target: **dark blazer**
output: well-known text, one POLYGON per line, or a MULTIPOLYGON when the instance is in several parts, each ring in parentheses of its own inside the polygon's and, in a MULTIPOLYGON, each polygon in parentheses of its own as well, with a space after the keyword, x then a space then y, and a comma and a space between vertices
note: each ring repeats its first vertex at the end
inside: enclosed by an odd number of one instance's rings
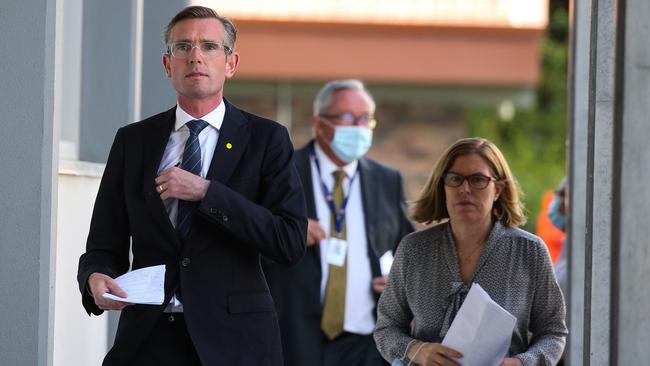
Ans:
MULTIPOLYGON (((282 267, 272 261, 263 260, 263 266, 280 319, 285 365, 312 365, 316 366, 321 364, 321 348, 323 337, 320 326, 322 312, 320 299, 321 269, 320 249, 317 245, 308 247, 305 257, 295 266, 291 268, 282 267)), ((401 177, 398 172, 367 158, 361 158, 358 164, 367 239, 372 273, 373 277, 381 276, 379 257, 389 250, 394 250, 402 237, 414 230, 407 217, 401 177)), ((311 175, 310 151, 312 142, 295 153, 294 158, 305 192, 309 218, 317 218, 312 179, 319 179, 311 175)), ((380 295, 375 294, 376 302, 380 295)), ((371 291, 371 283, 367 284, 371 291)))
MULTIPOLYGON (((133 255, 132 269, 161 264, 166 264, 165 289, 165 305, 181 284, 186 325, 198 354, 204 365, 282 365, 282 358, 278 323, 272 300, 260 264, 260 254, 284 265, 294 264, 304 256, 307 223, 304 197, 298 173, 292 161, 293 149, 286 129, 278 124, 238 109, 225 100, 226 111, 215 152, 207 176, 211 184, 194 217, 189 237, 184 243, 173 228, 161 199, 155 189, 154 179, 175 121, 175 108, 119 129, 110 152, 95 204, 86 252, 80 257, 78 279, 85 310, 97 315, 102 313, 86 290, 88 275, 97 271, 115 278, 129 270, 129 245, 131 240, 133 255)), ((126 365, 161 317, 165 306, 131 305, 122 311, 114 345, 106 357, 104 365, 126 365)))

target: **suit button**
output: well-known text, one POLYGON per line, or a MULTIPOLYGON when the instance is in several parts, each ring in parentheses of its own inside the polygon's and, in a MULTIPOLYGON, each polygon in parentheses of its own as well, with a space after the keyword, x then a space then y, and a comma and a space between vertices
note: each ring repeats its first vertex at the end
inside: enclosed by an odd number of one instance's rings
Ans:
POLYGON ((228 216, 224 214, 223 216, 222 214, 222 220, 223 222, 227 222, 228 220, 228 216))
POLYGON ((188 259, 187 257, 182 259, 181 264, 184 267, 188 267, 191 261, 189 257, 188 259))
POLYGON ((168 318, 168 322, 172 323, 175 322, 175 318, 174 315, 170 315, 168 318))

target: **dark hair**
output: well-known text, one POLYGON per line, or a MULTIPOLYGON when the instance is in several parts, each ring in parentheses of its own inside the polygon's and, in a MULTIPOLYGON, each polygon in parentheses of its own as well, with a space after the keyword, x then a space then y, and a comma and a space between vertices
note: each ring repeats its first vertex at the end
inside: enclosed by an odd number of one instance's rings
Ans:
POLYGON ((170 43, 171 45, 171 31, 174 26, 181 21, 188 19, 200 19, 213 18, 218 20, 223 24, 225 31, 223 43, 227 46, 226 50, 228 54, 233 53, 235 46, 237 31, 235 25, 230 19, 219 15, 216 11, 210 8, 201 6, 188 6, 174 16, 164 30, 164 43, 169 53, 170 43))

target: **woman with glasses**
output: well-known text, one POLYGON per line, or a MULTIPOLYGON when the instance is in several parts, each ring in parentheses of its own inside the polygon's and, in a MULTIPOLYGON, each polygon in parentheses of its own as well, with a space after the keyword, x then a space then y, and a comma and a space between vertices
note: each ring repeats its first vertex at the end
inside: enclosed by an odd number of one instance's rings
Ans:
POLYGON ((490 141, 480 138, 468 138, 457 141, 440 158, 414 207, 412 219, 425 224, 439 224, 406 236, 399 245, 387 284, 378 304, 378 319, 374 336, 380 351, 385 360, 424 365, 458 365, 463 356, 458 352, 441 344, 472 283, 478 283, 494 300, 517 319, 508 353, 501 365, 556 365, 562 353, 567 333, 564 300, 554 275, 549 255, 541 239, 518 228, 525 220, 518 185, 499 149, 490 141))

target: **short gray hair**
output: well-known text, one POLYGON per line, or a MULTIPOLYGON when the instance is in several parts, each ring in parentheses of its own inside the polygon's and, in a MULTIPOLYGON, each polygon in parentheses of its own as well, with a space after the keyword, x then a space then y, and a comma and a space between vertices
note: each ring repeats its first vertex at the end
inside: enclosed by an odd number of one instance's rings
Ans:
POLYGON ((371 102, 373 112, 375 109, 375 103, 374 99, 361 80, 353 79, 345 79, 343 80, 336 80, 328 82, 321 88, 316 97, 313 104, 313 115, 317 116, 326 113, 330 106, 331 106, 333 94, 341 90, 359 90, 366 94, 371 102))
POLYGON ((171 45, 171 31, 174 26, 181 21, 188 19, 208 19, 213 18, 219 20, 223 26, 225 31, 223 43, 229 48, 226 54, 230 54, 234 51, 235 47, 237 31, 233 22, 229 19, 220 15, 214 10, 210 8, 201 6, 188 6, 174 16, 164 30, 164 43, 168 53, 171 45))

